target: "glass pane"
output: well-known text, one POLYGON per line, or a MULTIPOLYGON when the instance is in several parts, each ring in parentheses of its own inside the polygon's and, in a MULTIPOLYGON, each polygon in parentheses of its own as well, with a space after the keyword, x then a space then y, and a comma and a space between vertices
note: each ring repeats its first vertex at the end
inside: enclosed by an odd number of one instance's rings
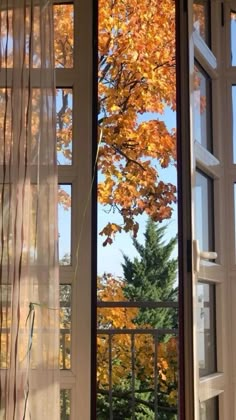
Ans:
POLYGON ((4 10, 0 13, 1 24, 0 29, 1 45, 0 43, 1 63, 1 67, 12 67, 13 65, 13 43, 12 41, 13 37, 12 16, 12 11, 8 10, 8 12, 4 10))
POLYGON ((207 283, 199 282, 197 286, 197 295, 198 299, 197 314, 197 333, 198 351, 199 369, 199 373, 201 377, 212 373, 217 371, 216 352, 216 330, 215 285, 207 283))
POLYGON ((56 126, 57 130, 57 163, 60 165, 72 165, 72 136, 73 102, 73 93, 72 89, 59 88, 56 92, 56 112, 57 122, 56 126))
POLYGON ((210 18, 210 1, 208 0, 194 0, 193 7, 193 21, 194 27, 207 44, 208 45, 210 45, 210 28, 211 30, 210 23, 211 23, 210 18))
POLYGON ((211 151, 212 151, 212 139, 211 116, 211 81, 206 72, 197 64, 195 64, 194 71, 194 140, 198 141, 202 146, 211 151))
POLYGON ((205 251, 214 251, 214 223, 213 200, 213 181, 211 178, 199 171, 196 171, 196 183, 195 187, 196 213, 196 236, 199 241, 200 250, 205 251))
POLYGON ((71 391, 67 389, 64 389, 60 391, 60 408, 61 412, 60 419, 63 420, 69 420, 70 418, 71 397, 71 391))
POLYGON ((71 265, 71 192, 72 188, 70 184, 60 184, 58 188, 58 219, 59 241, 59 259, 60 265, 71 265))
POLYGON ((232 88, 232 116, 233 134, 233 162, 235 165, 236 161, 236 85, 233 85, 232 88))
MULTIPOLYGON (((28 125, 28 134, 31 138, 29 143, 30 147, 28 158, 32 165, 37 165, 39 157, 42 165, 47 164, 49 157, 49 152, 45 145, 45 140, 40 139, 40 126, 43 121, 48 118, 47 114, 51 111, 54 106, 54 102, 53 95, 50 96, 49 91, 47 93, 45 89, 32 88, 31 90, 25 88, 22 92, 22 106, 21 110, 22 114, 22 124, 28 125), (45 101, 47 96, 47 104, 45 101)), ((12 123, 13 117, 12 113, 14 108, 12 101, 14 97, 13 90, 11 89, 0 88, 0 166, 5 162, 6 165, 11 165, 11 159, 13 155, 12 131, 13 129, 12 123)))
POLYGON ((231 20, 231 62, 232 66, 235 66, 236 64, 236 11, 231 11, 231 16, 230 14, 231 20))
POLYGON ((71 369, 71 357, 70 359, 71 353, 71 285, 60 285, 60 369, 71 369))
POLYGON ((236 259, 236 184, 234 184, 234 221, 235 237, 235 261, 236 259))
MULTIPOLYGON (((10 264, 11 259, 10 257, 13 252, 12 247, 14 246, 13 241, 8 239, 8 238, 12 236, 11 234, 13 227, 11 221, 12 220, 10 216, 11 197, 12 191, 11 184, 0 183, 0 229, 2 232, 1 244, 0 249, 0 266, 1 268, 10 264)), ((5 296, 5 294, 2 290, 3 296, 5 296)), ((1 281, 0 283, 0 284, 4 281, 1 281)), ((1 296, 1 289, 0 294, 1 296)))
POLYGON ((56 68, 73 68, 74 39, 74 8, 72 4, 59 4, 54 6, 54 38, 55 64, 56 68))
POLYGON ((10 89, 0 88, 0 139, 1 137, 0 146, 0 165, 4 165, 3 164, 5 158, 5 163, 7 166, 10 162, 12 140, 11 135, 13 127, 12 124, 12 107, 13 109, 12 100, 12 90, 10 89))
POLYGON ((0 347, 0 369, 5 369, 9 367, 10 357, 10 353, 7 349, 10 344, 10 340, 11 336, 10 333, 11 319, 10 315, 11 311, 11 304, 10 306, 11 298, 11 286, 2 284, 0 285, 1 307, 1 324, 0 347))
POLYGON ((218 397, 217 397, 210 399, 200 403, 200 420, 218 420, 219 418, 219 404, 218 397))
POLYGON ((175 0, 170 0, 167 8, 163 1, 144 0, 133 3, 121 0, 111 1, 99 0, 98 57, 98 141, 99 145, 98 166, 98 267, 97 283, 98 309, 98 328, 97 377, 98 381, 98 419, 162 419, 177 419, 178 381, 178 365, 176 356, 178 317, 178 245, 177 241, 178 225, 177 221, 176 122, 176 77, 175 0), (174 357, 169 366, 169 356, 174 357))
MULTIPOLYGON (((14 10, 10 10, 10 4, 5 8, 1 2, 0 23, 0 32, 1 42, 0 46, 1 68, 4 67, 12 68, 14 63, 12 62, 16 61, 17 53, 13 59, 14 54, 13 47, 14 47, 13 38, 14 37, 13 30, 13 25, 16 33, 20 31, 20 25, 24 26, 24 31, 19 39, 19 46, 22 50, 22 60, 24 60, 25 66, 28 67, 39 68, 41 65, 41 60, 46 57, 45 50, 42 54, 42 45, 44 44, 41 39, 42 31, 44 36, 48 36, 47 28, 43 27, 41 18, 44 7, 34 6, 32 2, 30 7, 24 6, 24 9, 15 7, 14 10), (33 17, 33 28, 31 25, 31 14, 33 17), (23 9, 25 13, 21 13, 23 9), (19 27, 15 26, 19 24, 19 27)), ((43 67, 46 65, 44 61, 43 67)))

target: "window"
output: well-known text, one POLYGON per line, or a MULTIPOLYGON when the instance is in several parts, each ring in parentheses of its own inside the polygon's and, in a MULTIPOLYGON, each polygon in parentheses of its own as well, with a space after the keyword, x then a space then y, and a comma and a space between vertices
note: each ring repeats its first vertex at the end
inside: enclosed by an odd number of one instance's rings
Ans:
MULTIPOLYGON (((228 315, 231 319, 229 306, 231 305, 229 297, 234 275, 231 268, 235 265, 235 240, 233 231, 234 217, 234 198, 233 194, 235 178, 234 157, 234 115, 235 111, 234 96, 234 43, 233 39, 234 23, 233 8, 224 2, 220 5, 210 2, 201 2, 200 6, 194 2, 192 11, 195 30, 192 37, 193 43, 190 55, 193 74, 191 103, 192 115, 192 143, 193 159, 192 164, 194 191, 193 200, 193 229, 194 249, 193 294, 194 316, 193 325, 197 329, 194 340, 195 350, 195 419, 220 419, 230 418, 229 397, 228 388, 222 382, 230 380, 227 361, 231 353, 229 342, 234 339, 228 324, 228 315), (222 311, 222 305, 226 305, 227 309, 222 311)), ((231 303, 234 307, 234 297, 231 303)))
MULTIPOLYGON (((61 420, 78 420, 124 418, 163 418, 195 420, 231 420, 234 411, 236 335, 233 328, 236 317, 236 165, 236 25, 235 0, 158 1, 146 0, 144 8, 142 1, 99 1, 99 40, 96 36, 96 3, 88 1, 59 0, 54 2, 57 164, 58 170, 58 213, 60 297, 60 402, 61 420), (103 270, 96 272, 96 258, 103 263, 103 270), (133 234, 135 241, 124 239, 124 232, 133 234), (95 376, 95 347, 97 351, 97 383, 95 376), (97 53, 100 61, 95 75, 97 53), (97 188, 99 209, 95 208, 97 188), (152 59, 151 66, 147 66, 148 54, 152 59), (174 235, 178 234, 178 252, 174 235), (98 101, 98 115, 93 114, 98 101), (97 391, 97 413, 94 402, 97 391), (177 39, 173 37, 177 23, 177 39), (97 163, 99 172, 93 173, 97 163), (142 220, 143 208, 147 216, 142 220), (179 173, 176 178, 176 161, 179 173)), ((5 158, 9 158, 11 115, 11 90, 2 86, 13 70, 12 45, 1 32, 1 52, 7 45, 7 56, 0 55, 0 101, 9 100, 5 116, 0 115, 0 135, 6 135, 5 158)), ((2 237, 8 234, 11 191, 10 181, 2 187, 6 173, 3 150, 0 150, 0 200, 2 237)), ((2 326, 0 367, 2 381, 10 362, 4 355, 10 328, 5 316, 12 285, 3 283, 1 287, 2 326)), ((31 117, 36 127, 40 95, 37 70, 41 61, 35 36, 33 51, 34 75, 32 79, 34 108, 31 117)), ((36 163, 38 138, 34 132, 30 154, 31 163, 36 163)), ((37 193, 32 186, 32 225, 35 230, 37 193)), ((9 258, 12 244, 10 240, 1 256, 1 271, 9 258)), ((1 20, 13 37, 11 12, 7 19, 3 10, 1 20)), ((43 256, 47 255, 47 248, 42 247, 43 256)), ((35 5, 35 17, 39 13, 35 5)))
MULTIPOLYGON (((192 419, 194 410, 196 420, 214 419, 224 420, 230 418, 229 389, 234 389, 227 358, 233 359, 235 338, 229 330, 228 321, 234 319, 235 273, 235 201, 234 193, 235 173, 234 115, 235 111, 235 6, 232 2, 198 1, 189 3, 189 33, 181 10, 177 7, 181 24, 178 61, 185 70, 178 76, 182 91, 178 101, 184 115, 180 114, 178 121, 183 143, 179 151, 183 181, 179 180, 183 194, 189 195, 189 191, 184 181, 192 174, 192 239, 198 241, 198 254, 194 257, 199 263, 199 272, 193 271, 193 284, 190 278, 190 268, 185 266, 187 252, 183 244, 183 275, 180 297, 189 298, 184 318, 185 350, 186 394, 191 396, 184 399, 186 418, 192 419), (188 87, 188 67, 181 57, 186 53, 182 44, 192 34, 190 45, 191 124, 189 137, 188 101, 185 97, 188 87), (192 298, 194 309, 194 326, 189 327, 192 298), (192 374, 190 361, 194 354, 194 371, 192 374), (194 332, 192 347, 190 330, 194 332), (196 398, 193 405, 191 397, 196 398)), ((66 233, 67 237, 60 236, 61 248, 67 246, 66 256, 62 253, 60 270, 61 292, 61 358, 62 362, 61 379, 61 400, 63 417, 75 418, 77 407, 83 407, 82 418, 87 419, 90 411, 90 374, 86 369, 90 370, 90 335, 88 329, 90 322, 91 288, 90 218, 88 196, 91 186, 91 126, 87 118, 91 111, 91 57, 87 57, 90 50, 91 32, 87 38, 88 29, 91 25, 91 12, 90 5, 71 3, 55 5, 55 15, 60 19, 62 8, 68 7, 63 13, 74 17, 74 23, 70 22, 70 35, 74 31, 74 44, 72 48, 60 25, 55 27, 58 34, 56 45, 57 115, 59 183, 65 200, 72 203, 69 211, 61 204, 62 218, 67 217, 70 227, 66 233), (86 81, 80 87, 78 80, 86 81), (83 229, 86 224, 86 235, 83 229)), ((165 328, 161 333, 147 329, 127 328, 126 323, 119 330, 114 325, 116 319, 131 319, 133 311, 154 317, 164 308, 171 317, 176 310, 175 301, 168 307, 158 307, 156 300, 142 301, 135 298, 127 300, 117 292, 119 285, 107 271, 100 284, 98 291, 98 369, 104 381, 99 384, 98 409, 106 408, 105 415, 107 419, 117 415, 120 406, 124 407, 129 395, 130 401, 130 416, 136 416, 140 359, 140 345, 145 342, 151 359, 157 359, 163 340, 167 342, 170 337, 165 328), (118 398, 116 378, 125 371, 126 389, 118 398), (110 301, 103 295, 110 288, 116 295, 110 301), (113 313, 113 318, 108 322, 107 313, 113 313), (120 342, 126 343, 121 355, 120 342), (120 363, 125 356, 126 363, 120 363)), ((124 117, 129 98, 119 102, 119 86, 115 85, 110 63, 118 57, 114 54, 108 60, 101 63, 99 76, 105 80, 99 93, 101 100, 98 116, 101 131, 99 139, 109 130, 114 134, 113 141, 104 145, 113 147, 113 157, 120 145, 119 140, 128 136, 123 125, 121 133, 109 120, 112 111, 118 120, 124 117), (108 105, 104 105, 113 82, 116 93, 108 105), (103 125, 106 118, 108 123, 103 125)), ((115 43, 115 34, 121 39, 124 28, 119 22, 112 26, 123 10, 117 10, 114 3, 114 9, 108 20, 113 45, 117 54, 119 45, 115 43)), ((146 75, 142 68, 142 79, 129 80, 130 72, 122 79, 128 60, 128 55, 120 68, 120 83, 131 83, 125 87, 128 93, 140 82, 144 92, 147 88, 146 75)), ((183 215, 183 242, 191 240, 190 227, 189 197, 181 208, 183 215)), ((154 362, 150 376, 153 380, 149 398, 155 410, 159 403, 155 392, 158 388, 154 362)), ((110 173, 110 181, 105 184, 108 199, 119 171, 111 175, 111 159, 107 166, 107 173, 98 178, 98 182, 103 182, 106 175, 110 173)), ((146 55, 141 51, 137 56, 133 43, 135 37, 128 37, 133 53, 129 58, 133 66, 141 65, 146 55)), ((130 140, 121 153, 129 152, 127 166, 133 166, 136 146, 130 140)), ((112 241, 114 232, 119 231, 119 222, 105 231, 102 240, 108 244, 112 241)), ((101 41, 104 52, 110 39, 104 28, 101 41)), ((146 123, 142 101, 138 117, 146 123)), ((171 337, 177 343, 178 330, 171 331, 171 337)), ((112 261, 112 253, 107 252, 108 257, 104 259, 107 264, 112 261)), ((130 4, 126 16, 128 22, 133 8, 130 4)), ((140 176, 140 183, 147 181, 140 176)), ((120 197, 128 197, 123 191, 120 197)), ((113 253, 118 258, 118 249, 113 253)), ((138 13, 140 4, 136 4, 138 13)), ((102 7, 100 13, 106 13, 102 7)))
POLYGON ((78 411, 82 419, 90 419, 90 391, 91 381, 90 368, 91 356, 91 227, 90 213, 91 203, 92 164, 91 156, 92 144, 92 84, 91 71, 92 61, 91 38, 92 34, 91 7, 90 3, 82 2, 55 2, 54 9, 54 21, 56 92, 56 122, 58 177, 59 254, 60 264, 60 388, 61 420, 77 419, 78 411))
MULTIPOLYGON (((200 256, 199 271, 193 273, 196 287, 194 291, 195 305, 194 321, 197 326, 194 344, 195 415, 197 420, 208 418, 216 419, 223 410, 227 419, 227 390, 224 385, 226 376, 227 340, 222 340, 227 315, 221 309, 228 286, 226 278, 226 252, 224 248, 224 214, 222 202, 228 198, 224 188, 234 188, 230 174, 225 177, 223 168, 232 165, 232 158, 226 157, 230 146, 229 139, 234 137, 233 129, 223 129, 231 124, 222 110, 223 106, 219 100, 224 90, 222 79, 225 69, 219 58, 224 50, 217 37, 222 18, 222 9, 229 22, 226 26, 231 43, 232 65, 230 70, 231 102, 226 105, 227 115, 234 114, 234 83, 231 76, 234 65, 234 13, 230 7, 221 9, 221 5, 206 1, 194 1, 189 11, 193 24, 193 48, 190 53, 192 81, 191 89, 193 172, 193 239, 199 241, 200 256)), ((91 343, 87 327, 90 316, 88 308, 91 303, 90 299, 82 301, 86 293, 90 296, 91 257, 88 236, 83 234, 82 226, 89 213, 83 210, 90 205, 87 197, 91 187, 91 125, 86 127, 87 116, 91 109, 91 98, 86 100, 91 82, 86 67, 86 31, 82 7, 76 4, 56 5, 56 15, 61 16, 60 8, 68 6, 67 13, 74 16, 74 48, 70 49, 65 38, 62 52, 61 43, 57 41, 58 58, 56 59, 57 97, 58 168, 62 199, 60 210, 62 219, 67 218, 71 227, 65 233, 67 238, 60 232, 61 249, 67 244, 67 252, 61 254, 60 278, 61 282, 61 361, 62 412, 65 419, 70 414, 74 420, 76 407, 82 407, 81 400, 76 401, 76 395, 90 396, 90 377, 83 367, 90 365, 88 356, 91 343), (82 87, 77 84, 79 77, 85 78, 87 85, 82 87), (65 201, 72 203, 69 212, 63 204, 63 194, 65 201), (89 175, 86 186, 85 169, 89 175), (86 393, 83 388, 84 382, 88 388, 86 393), (79 340, 82 333, 83 343, 79 340)), ((140 322, 138 329, 133 313, 142 314, 145 320, 151 313, 154 319, 164 309, 169 317, 177 316, 177 302, 163 300, 161 307, 159 299, 138 299, 134 294, 130 300, 119 294, 121 280, 114 279, 108 269, 98 282, 97 343, 97 363, 99 380, 97 418, 118 416, 129 400, 129 415, 135 417, 139 408, 136 397, 143 390, 140 386, 141 347, 143 342, 150 360, 155 360, 150 367, 150 401, 154 411, 160 409, 160 400, 156 396, 158 389, 156 362, 160 364, 159 355, 163 342, 178 345, 178 325, 170 331, 154 328, 151 332, 140 322), (116 381, 118 377, 125 377, 126 385, 125 392, 116 381), (124 317, 125 321, 119 329, 115 323, 124 317), (112 291, 112 299, 108 299, 109 286, 112 291), (125 322, 131 322, 128 328, 125 322)), ((124 121, 121 132, 113 122, 110 114, 115 113, 118 122, 124 119, 129 100, 121 94, 112 66, 112 60, 118 60, 115 54, 111 54, 107 63, 104 57, 110 38, 100 26, 103 62, 99 68, 99 76, 104 82, 99 85, 99 147, 113 147, 112 156, 119 152, 118 147, 122 144, 123 160, 128 158, 127 165, 128 169, 134 164, 135 146, 128 137, 124 121), (111 143, 103 141, 108 132, 114 136, 111 143), (115 93, 110 102, 106 101, 112 87, 115 93), (125 137, 128 145, 119 142, 125 137)), ((98 175, 98 182, 102 184, 107 193, 103 203, 107 204, 117 181, 118 172, 112 174, 112 158, 106 166, 106 173, 98 175)), ((100 238, 107 247, 121 227, 118 222, 112 219, 114 209, 108 206, 109 216, 105 219, 113 222, 100 238)), ((121 12, 114 6, 109 22, 109 28, 113 27, 112 40, 116 53, 119 48, 115 36, 121 37, 125 27, 113 24, 121 12)), ((122 80, 127 58, 120 68, 120 82, 127 92, 134 89, 138 81, 129 80, 131 69, 122 80)), ((118 260, 118 250, 114 247, 112 252, 107 250, 108 258, 103 251, 98 250, 108 268, 114 257, 118 260)), ((142 54, 136 57, 133 44, 132 66, 142 65, 142 54)), ((234 200, 233 195, 228 201, 230 209, 229 220, 234 220, 234 200)), ((147 122, 145 113, 141 103, 139 113, 139 121, 147 122)), ((144 92, 147 86, 143 69, 140 81, 144 92)), ((90 410, 90 402, 88 397, 84 418, 90 410)), ((99 165, 104 165, 104 154, 101 153, 99 165)), ((230 243, 235 240, 234 233, 229 232, 230 243)), ((127 9, 127 23, 133 10, 127 9)), ((123 162, 118 160, 114 166, 116 170, 123 162)), ((86 232, 90 234, 90 221, 86 226, 86 232)), ((186 150, 182 149, 182 159, 186 158, 186 150)), ((100 12, 103 16, 107 10, 103 6, 100 12)), ((127 192, 122 191, 121 197, 128 197, 127 192)), ((178 356, 176 347, 174 357, 176 362, 178 356)), ((147 181, 140 176, 140 184, 147 181)), ((130 37, 130 43, 135 42, 135 37, 130 37)), ((149 122, 154 116, 149 114, 149 122)), ((228 54, 225 50, 225 63, 228 54)), ((101 229, 105 226, 102 219, 101 229)), ((189 137, 186 133, 186 145, 189 137)), ((190 374, 189 381, 194 381, 190 374)))

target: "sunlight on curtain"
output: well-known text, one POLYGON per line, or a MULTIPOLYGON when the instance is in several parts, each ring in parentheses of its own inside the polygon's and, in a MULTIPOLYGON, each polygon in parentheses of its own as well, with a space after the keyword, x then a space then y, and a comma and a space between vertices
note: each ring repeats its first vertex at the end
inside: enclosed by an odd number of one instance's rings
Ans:
POLYGON ((0 418, 4 420, 24 420, 59 419, 59 373, 58 366, 59 332, 57 245, 57 190, 55 132, 54 74, 52 24, 52 7, 49 1, 16 0, 6 1, 0 0, 0 196, 0 418))

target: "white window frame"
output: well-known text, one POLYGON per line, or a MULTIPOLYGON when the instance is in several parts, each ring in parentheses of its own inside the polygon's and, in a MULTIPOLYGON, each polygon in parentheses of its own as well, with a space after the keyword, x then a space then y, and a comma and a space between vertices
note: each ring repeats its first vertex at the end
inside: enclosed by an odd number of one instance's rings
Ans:
MULTIPOLYGON (((192 0, 190 4, 189 11, 190 33, 192 33, 190 44, 190 91, 193 92, 193 79, 194 59, 196 59, 212 80, 212 132, 214 152, 212 154, 194 140, 193 125, 191 130, 192 146, 192 188, 194 192, 195 180, 195 171, 197 167, 214 180, 214 219, 215 245, 218 256, 216 263, 201 263, 200 273, 193 272, 193 301, 194 313, 193 328, 196 329, 197 323, 196 284, 201 279, 215 285, 216 291, 216 330, 217 372, 205 377, 199 377, 197 350, 197 337, 195 332, 194 339, 194 352, 195 358, 194 367, 195 419, 200 420, 199 402, 203 402, 215 396, 219 396, 219 419, 223 420, 233 418, 231 401, 229 356, 231 345, 230 336, 232 332, 229 321, 230 317, 229 299, 230 287, 230 280, 228 276, 228 252, 229 246, 228 239, 230 232, 226 230, 226 220, 233 221, 232 217, 228 219, 225 213, 225 203, 232 201, 232 196, 226 187, 227 181, 225 175, 227 171, 226 148, 223 139, 228 135, 224 119, 225 111, 225 92, 224 79, 225 75, 222 63, 222 55, 226 49, 226 43, 222 49, 221 40, 224 29, 222 25, 222 9, 221 2, 212 0, 211 5, 211 16, 212 44, 210 50, 196 31, 192 30, 192 0)), ((192 221, 194 222, 196 205, 193 197, 192 221)), ((192 223, 193 238, 196 237, 195 228, 192 223)), ((191 106, 193 110, 193 94, 191 100, 191 106)), ((192 122, 195 115, 192 114, 192 122)))
POLYGON ((56 0, 54 4, 74 4, 74 63, 73 68, 64 68, 56 69, 56 88, 72 88, 73 92, 73 136, 72 145, 73 161, 72 165, 58 165, 58 184, 72 184, 71 233, 71 254, 72 262, 71 266, 60 266, 60 284, 67 284, 72 286, 71 343, 71 370, 60 370, 60 389, 67 389, 71 391, 70 414, 70 420, 81 420, 90 419, 91 401, 91 282, 92 275, 91 244, 91 195, 92 173, 92 106, 93 100, 92 95, 93 65, 92 58, 93 34, 92 15, 93 7, 92 0, 68 1, 56 0))

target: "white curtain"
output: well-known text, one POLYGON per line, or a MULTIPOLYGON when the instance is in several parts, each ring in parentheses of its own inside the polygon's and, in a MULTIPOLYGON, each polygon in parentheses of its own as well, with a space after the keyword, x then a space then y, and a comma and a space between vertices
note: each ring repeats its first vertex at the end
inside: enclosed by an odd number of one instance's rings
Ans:
POLYGON ((57 183, 56 168, 55 101, 52 4, 45 0, 0 0, 0 197, 0 420, 59 420, 59 372, 58 368, 59 334, 58 269, 57 244, 57 183))

